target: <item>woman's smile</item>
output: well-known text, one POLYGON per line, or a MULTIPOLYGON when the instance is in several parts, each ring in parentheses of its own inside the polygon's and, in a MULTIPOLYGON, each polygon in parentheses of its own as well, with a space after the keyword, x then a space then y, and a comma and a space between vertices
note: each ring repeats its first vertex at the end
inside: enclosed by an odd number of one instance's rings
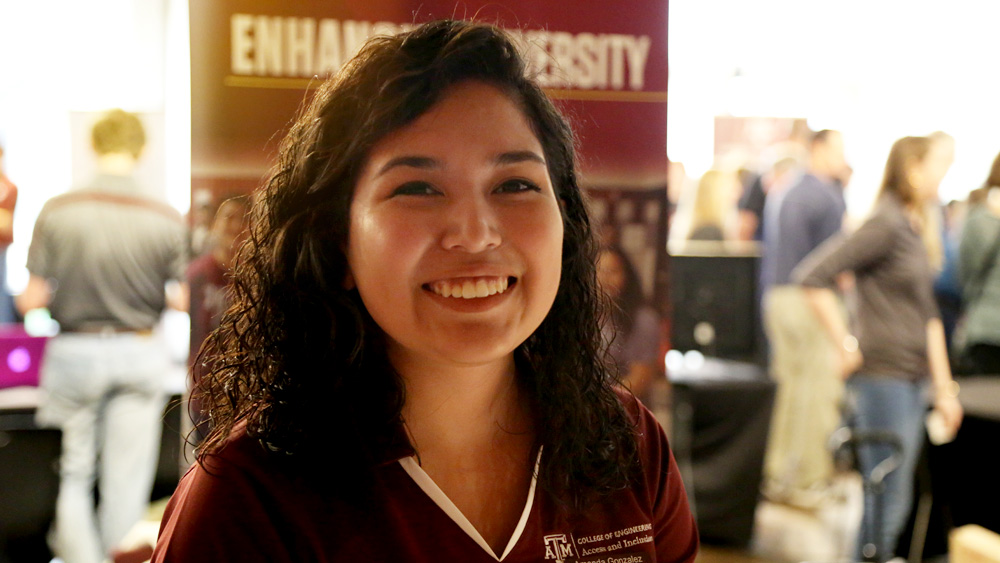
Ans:
POLYGON ((499 294, 503 294, 508 288, 512 279, 516 284, 516 278, 511 278, 500 276, 491 276, 489 277, 471 277, 437 281, 425 285, 425 288, 440 296, 448 298, 475 299, 488 297, 499 294))

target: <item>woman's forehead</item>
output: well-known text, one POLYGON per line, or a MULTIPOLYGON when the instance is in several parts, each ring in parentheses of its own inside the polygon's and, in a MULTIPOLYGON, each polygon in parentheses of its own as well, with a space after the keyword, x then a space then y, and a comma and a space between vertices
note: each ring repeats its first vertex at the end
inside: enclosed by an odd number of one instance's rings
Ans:
MULTIPOLYGON (((540 147, 540 143, 521 104, 500 88, 482 81, 465 81, 454 85, 445 90, 434 104, 408 124, 390 133, 386 137, 396 137, 406 134, 414 136, 443 132, 473 135, 480 132, 490 131, 509 137, 513 134, 530 137, 530 142, 540 147)), ((489 142, 491 138, 484 138, 480 141, 489 142)))

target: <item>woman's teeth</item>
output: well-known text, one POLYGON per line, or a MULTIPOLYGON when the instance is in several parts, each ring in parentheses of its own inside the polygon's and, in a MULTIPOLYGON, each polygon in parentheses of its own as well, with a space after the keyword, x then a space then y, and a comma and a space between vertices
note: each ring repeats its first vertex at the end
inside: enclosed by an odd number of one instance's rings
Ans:
POLYGON ((460 282, 444 281, 433 282, 430 287, 433 292, 444 297, 470 299, 487 297, 507 291, 509 283, 507 277, 494 277, 492 278, 482 278, 466 280, 460 282))

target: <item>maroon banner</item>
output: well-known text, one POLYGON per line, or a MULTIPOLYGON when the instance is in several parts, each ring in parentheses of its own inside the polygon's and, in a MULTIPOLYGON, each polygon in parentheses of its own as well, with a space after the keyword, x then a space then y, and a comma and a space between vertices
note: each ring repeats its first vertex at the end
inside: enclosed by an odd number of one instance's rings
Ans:
POLYGON ((539 81, 570 119, 579 138, 582 179, 587 186, 660 187, 666 185, 667 0, 544 2, 536 0, 508 0, 502 8, 494 2, 465 2, 456 7, 454 1, 414 0, 322 1, 205 0, 190 3, 192 78, 192 186, 217 192, 255 186, 272 163, 279 141, 311 89, 352 56, 370 35, 397 32, 436 18, 461 18, 494 23, 517 32, 539 81))

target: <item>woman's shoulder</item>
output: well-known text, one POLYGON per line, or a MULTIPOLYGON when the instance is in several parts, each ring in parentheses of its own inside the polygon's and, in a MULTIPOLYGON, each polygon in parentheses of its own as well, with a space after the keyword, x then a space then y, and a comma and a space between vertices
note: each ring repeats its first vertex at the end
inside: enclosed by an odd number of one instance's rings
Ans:
POLYGON ((197 504, 210 504, 221 496, 230 496, 238 500, 244 488, 257 488, 262 480, 272 481, 280 474, 273 465, 272 456, 265 451, 258 441, 248 435, 245 424, 240 423, 233 430, 227 439, 217 448, 210 452, 201 454, 184 475, 172 499, 177 499, 178 503, 197 504))
POLYGON ((208 451, 199 452, 196 460, 189 468, 183 479, 191 479, 224 475, 229 479, 237 474, 253 471, 258 467, 269 463, 270 457, 259 441, 249 435, 245 421, 238 421, 228 435, 217 445, 208 451))
POLYGON ((902 201, 896 196, 892 194, 882 194, 876 201, 868 220, 885 222, 895 224, 908 224, 905 210, 902 201))
POLYGON ((289 496, 293 481, 277 462, 256 440, 247 434, 245 425, 239 424, 217 450, 203 455, 188 469, 168 503, 162 522, 154 561, 181 561, 233 554, 240 545, 256 545, 262 538, 249 536, 247 531, 274 530, 268 523, 274 516, 271 512, 275 499, 289 496))
POLYGON ((668 440, 665 432, 654 414, 636 397, 630 391, 619 387, 616 392, 623 406, 629 421, 633 426, 637 441, 639 460, 645 472, 651 464, 658 466, 672 457, 668 440))
POLYGON ((975 204, 970 206, 964 224, 963 233, 971 233, 978 234, 978 231, 988 228, 994 228, 995 224, 1000 223, 1000 218, 993 214, 985 204, 975 204))
POLYGON ((876 241, 885 244, 889 244, 896 239, 896 235, 903 232, 912 231, 911 223, 900 199, 892 194, 883 194, 876 200, 870 212, 858 229, 867 233, 866 242, 876 241))
POLYGON ((638 455, 641 473, 641 480, 627 492, 629 496, 648 504, 653 540, 657 547, 658 555, 669 561, 692 561, 698 548, 698 538, 696 525, 691 512, 679 469, 670 448, 666 434, 654 414, 626 390, 619 390, 618 394, 629 418, 634 425, 638 444, 638 455))

